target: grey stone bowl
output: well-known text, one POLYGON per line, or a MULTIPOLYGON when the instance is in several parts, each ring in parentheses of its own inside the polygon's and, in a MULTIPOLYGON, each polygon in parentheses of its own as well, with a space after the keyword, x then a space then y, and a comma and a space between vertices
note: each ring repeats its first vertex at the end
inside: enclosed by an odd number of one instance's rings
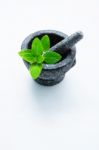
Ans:
MULTIPOLYGON (((62 60, 59 62, 55 64, 43 64, 43 69, 40 75, 35 81, 40 84, 43 85, 50 86, 55 85, 63 80, 65 76, 65 73, 71 69, 75 64, 76 62, 76 57, 75 59, 76 53, 76 49, 74 45, 72 48, 68 49, 66 49, 66 53, 62 54, 62 60)), ((51 43, 51 47, 53 46, 65 38, 66 38, 69 36, 61 32, 53 30, 42 30, 31 34, 27 37, 25 39, 22 43, 21 48, 22 49, 32 48, 31 47, 32 40, 36 37, 37 37, 41 38, 43 35, 47 34, 50 38, 51 43)), ((29 63, 27 63, 27 62, 23 60, 26 67, 29 69, 29 63)), ((61 50, 62 51, 65 47, 62 47, 61 50)))

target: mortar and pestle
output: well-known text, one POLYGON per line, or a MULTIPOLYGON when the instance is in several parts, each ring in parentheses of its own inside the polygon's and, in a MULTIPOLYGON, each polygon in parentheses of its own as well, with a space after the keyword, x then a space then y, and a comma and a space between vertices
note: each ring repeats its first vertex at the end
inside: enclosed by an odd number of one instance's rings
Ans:
MULTIPOLYGON (((40 38, 45 34, 49 36, 51 44, 51 50, 60 53, 62 56, 62 60, 59 62, 55 64, 43 64, 43 69, 40 75, 35 81, 42 85, 44 85, 49 86, 54 85, 60 82, 64 79, 65 75, 66 72, 68 71, 75 65, 76 61, 76 49, 75 44, 83 38, 83 33, 81 32, 77 32, 69 36, 61 32, 53 30, 43 30, 36 32, 29 35, 23 42, 21 46, 21 49, 30 49, 31 47, 32 40, 36 37, 40 38)), ((29 63, 23 60, 27 68, 29 69, 29 63)))

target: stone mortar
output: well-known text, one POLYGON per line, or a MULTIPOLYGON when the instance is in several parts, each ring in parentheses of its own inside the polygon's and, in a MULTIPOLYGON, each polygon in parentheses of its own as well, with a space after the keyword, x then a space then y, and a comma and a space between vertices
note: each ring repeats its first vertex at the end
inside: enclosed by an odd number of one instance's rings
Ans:
MULTIPOLYGON (((55 85, 63 80, 66 72, 70 70, 75 64, 76 62, 76 57, 75 59, 76 53, 76 48, 74 45, 72 48, 68 49, 66 49, 66 53, 61 55, 63 59, 61 61, 55 64, 43 64, 43 68, 41 73, 39 77, 35 80, 36 82, 42 85, 50 86, 55 85)), ((31 48, 31 45, 32 41, 35 37, 39 37, 40 39, 43 35, 47 34, 49 36, 51 43, 51 47, 52 47, 59 42, 66 38, 68 38, 68 35, 65 34, 61 32, 53 30, 42 30, 31 34, 27 37, 25 39, 22 43, 21 48, 22 49, 26 49, 31 48)), ((29 63, 23 60, 25 65, 29 70, 29 63)), ((63 47, 62 46, 60 51, 61 51, 65 48, 63 47)))

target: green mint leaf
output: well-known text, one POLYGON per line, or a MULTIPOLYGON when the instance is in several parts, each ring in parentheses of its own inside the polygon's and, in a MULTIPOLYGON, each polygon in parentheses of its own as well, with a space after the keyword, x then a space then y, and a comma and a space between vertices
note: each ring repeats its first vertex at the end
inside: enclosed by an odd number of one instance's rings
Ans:
POLYGON ((29 71, 33 79, 37 79, 39 76, 42 70, 42 63, 41 65, 37 64, 34 64, 30 65, 29 71))
POLYGON ((41 40, 44 50, 45 51, 49 50, 50 46, 50 40, 48 36, 49 35, 44 35, 41 39, 41 40))
POLYGON ((42 54, 43 52, 43 47, 41 42, 39 38, 35 38, 32 42, 31 50, 33 55, 36 56, 38 56, 42 54))
POLYGON ((36 62, 35 58, 31 52, 31 50, 29 49, 24 49, 26 50, 22 50, 18 53, 22 58, 22 59, 30 63, 32 63, 36 62))
POLYGON ((55 52, 49 51, 48 51, 44 54, 45 60, 44 61, 48 64, 54 64, 61 60, 62 56, 59 54, 55 52))
POLYGON ((44 60, 44 56, 41 55, 37 57, 37 63, 42 63, 44 60))

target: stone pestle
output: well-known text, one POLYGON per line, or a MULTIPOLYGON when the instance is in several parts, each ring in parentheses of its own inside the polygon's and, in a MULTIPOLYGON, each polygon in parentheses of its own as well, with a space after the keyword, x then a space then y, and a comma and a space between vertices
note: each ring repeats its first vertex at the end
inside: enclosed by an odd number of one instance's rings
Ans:
POLYGON ((83 38, 83 33, 81 31, 77 31, 79 32, 76 32, 73 34, 62 40, 58 43, 49 49, 51 49, 53 51, 60 53, 62 55, 66 54, 67 51, 71 48, 79 41, 83 38))

